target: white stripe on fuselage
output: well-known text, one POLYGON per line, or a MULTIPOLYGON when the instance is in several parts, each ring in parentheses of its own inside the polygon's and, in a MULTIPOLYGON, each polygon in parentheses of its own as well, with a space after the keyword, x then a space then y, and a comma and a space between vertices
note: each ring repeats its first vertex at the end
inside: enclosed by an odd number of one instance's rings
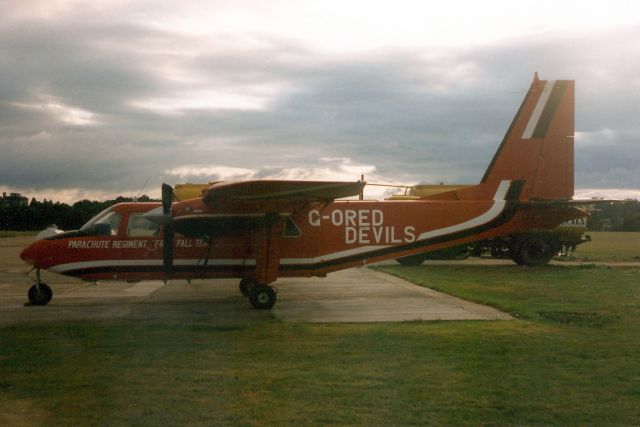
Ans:
POLYGON ((493 204, 490 209, 483 214, 479 216, 462 223, 432 231, 422 233, 417 240, 423 240, 454 233, 478 226, 482 225, 496 218, 504 209, 506 202, 504 199, 509 189, 511 181, 502 180, 499 185, 493 200, 494 200, 493 204))
MULTIPOLYGON (((420 234, 416 241, 420 241, 458 232, 482 225, 491 221, 501 214, 506 204, 505 197, 510 187, 511 181, 503 179, 500 183, 493 199, 494 201, 492 207, 483 214, 462 223, 420 234)), ((281 259, 281 264, 293 265, 300 264, 313 264, 374 251, 379 249, 383 249, 390 246, 372 246, 362 247, 330 254, 319 257, 309 258, 291 258, 281 259)))
POLYGON ((531 139, 534 131, 540 119, 542 112, 543 112, 555 84, 555 80, 549 80, 545 85, 543 91, 538 100, 525 129, 522 136, 522 139, 531 139))
MULTIPOLYGON (((163 265, 163 259, 146 259, 142 260, 136 259, 128 259, 120 260, 117 259, 113 260, 100 260, 79 262, 55 265, 47 270, 62 274, 66 272, 91 268, 110 267, 134 267, 159 266, 163 265)), ((211 259, 205 264, 202 259, 174 259, 173 266, 202 266, 206 265, 221 266, 238 266, 247 265, 251 266, 256 264, 255 259, 211 259)))
MULTIPOLYGON (((503 211, 506 205, 505 197, 510 187, 511 181, 503 180, 499 185, 494 196, 492 206, 484 213, 467 221, 455 225, 426 232, 419 235, 416 241, 420 241, 455 233, 486 224, 499 216, 503 211)), ((163 259, 146 259, 142 260, 130 259, 123 260, 100 260, 60 264, 49 268, 50 271, 63 274, 70 271, 104 267, 130 267, 163 266, 163 259)), ((309 258, 283 258, 279 261, 281 265, 310 265, 367 253, 390 247, 390 245, 382 245, 380 246, 367 246, 355 248, 309 258)), ((209 259, 205 264, 202 259, 174 259, 174 266, 192 266, 197 268, 207 266, 256 266, 256 259, 209 259)))

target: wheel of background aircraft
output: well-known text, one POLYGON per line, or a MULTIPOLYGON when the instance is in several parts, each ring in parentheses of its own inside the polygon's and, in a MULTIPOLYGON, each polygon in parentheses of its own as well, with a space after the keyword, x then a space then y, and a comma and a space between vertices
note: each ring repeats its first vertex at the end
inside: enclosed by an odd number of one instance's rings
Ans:
POLYGON ((32 305, 46 305, 51 301, 53 293, 51 288, 47 285, 43 283, 40 283, 39 286, 34 284, 28 291, 28 299, 32 305))
POLYGON ((516 243, 513 243, 509 249, 509 254, 512 260, 518 265, 525 265, 524 261, 520 255, 520 245, 516 243))
POLYGON ((246 297, 251 295, 253 291, 257 288, 257 284, 255 280, 247 278, 242 278, 239 284, 239 289, 242 295, 246 297))
POLYGON ((253 307, 257 309, 270 309, 275 303, 277 298, 275 289, 273 287, 265 285, 258 285, 254 292, 250 296, 250 301, 253 307))
POLYGON ((398 258, 395 260, 398 262, 402 265, 409 266, 418 266, 422 264, 427 258, 428 255, 423 253, 419 253, 419 254, 398 258))
POLYGON ((527 238, 518 245, 517 256, 512 257, 519 265, 538 266, 546 265, 555 255, 556 249, 552 240, 544 237, 545 236, 535 236, 535 235, 527 238))

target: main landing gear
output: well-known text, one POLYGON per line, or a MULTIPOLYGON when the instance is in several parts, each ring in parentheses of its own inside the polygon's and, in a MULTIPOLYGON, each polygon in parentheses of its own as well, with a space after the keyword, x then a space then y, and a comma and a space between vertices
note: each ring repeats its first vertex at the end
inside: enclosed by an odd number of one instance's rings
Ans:
POLYGON ((244 278, 240 281, 239 287, 241 294, 249 297, 250 302, 255 309, 271 309, 276 302, 277 298, 277 292, 275 288, 271 286, 258 284, 254 279, 244 278))
POLYGON ((41 282, 40 277, 40 269, 36 267, 36 275, 35 284, 29 289, 28 294, 29 304, 34 305, 43 306, 48 304, 51 300, 53 295, 52 289, 46 284, 41 282))

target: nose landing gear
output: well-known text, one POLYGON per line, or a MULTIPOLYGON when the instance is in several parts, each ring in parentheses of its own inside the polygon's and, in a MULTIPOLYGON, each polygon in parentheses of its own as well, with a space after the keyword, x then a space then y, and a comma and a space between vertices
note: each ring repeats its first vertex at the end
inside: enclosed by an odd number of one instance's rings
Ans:
POLYGON ((36 275, 35 284, 29 289, 28 294, 29 304, 34 305, 43 306, 48 304, 51 300, 53 295, 52 289, 46 284, 41 282, 40 275, 40 269, 36 267, 36 275))

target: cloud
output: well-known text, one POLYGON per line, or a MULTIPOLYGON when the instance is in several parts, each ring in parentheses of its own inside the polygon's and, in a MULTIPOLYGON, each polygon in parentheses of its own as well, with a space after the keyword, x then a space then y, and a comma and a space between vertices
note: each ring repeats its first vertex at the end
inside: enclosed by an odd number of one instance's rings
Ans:
POLYGON ((236 168, 225 166, 211 166, 185 165, 166 170, 165 173, 171 176, 177 177, 182 180, 209 181, 234 180, 242 180, 253 179, 256 175, 258 171, 244 168, 236 168))
POLYGON ((166 170, 165 174, 182 180, 193 181, 247 180, 258 179, 289 180, 295 180, 354 181, 360 179, 361 175, 376 179, 375 166, 354 163, 350 158, 335 158, 326 157, 317 159, 317 166, 310 168, 299 167, 285 163, 267 166, 260 168, 252 169, 213 165, 185 165, 166 170))
MULTIPOLYGON (((376 181, 411 184, 419 182, 474 183, 480 179, 525 94, 534 70, 544 78, 576 78, 577 86, 576 186, 584 188, 640 188, 640 127, 634 114, 640 99, 640 52, 637 43, 640 27, 633 26, 612 30, 553 33, 444 48, 425 44, 331 52, 301 39, 272 32, 234 32, 231 27, 211 33, 196 25, 190 32, 186 21, 174 28, 162 19, 142 19, 125 4, 96 4, 107 12, 92 15, 93 8, 83 12, 65 3, 29 2, 35 13, 14 13, 0 29, 0 183, 13 191, 20 190, 30 196, 57 191, 61 194, 134 194, 157 191, 162 182, 199 181, 252 178, 356 180, 362 172, 376 181)), ((232 4, 221 5, 221 15, 232 13, 232 4)), ((272 16, 264 6, 254 16, 272 16)), ((170 3, 159 2, 159 18, 170 3)))
POLYGON ((9 104, 20 109, 47 113, 53 117, 53 119, 67 124, 81 126, 96 124, 95 114, 89 111, 79 108, 64 104, 57 100, 53 97, 46 94, 39 94, 40 102, 30 103, 24 103, 16 102, 9 104))
POLYGON ((636 189, 603 188, 598 189, 582 189, 576 192, 574 198, 579 199, 593 199, 620 200, 640 200, 640 190, 636 189))

